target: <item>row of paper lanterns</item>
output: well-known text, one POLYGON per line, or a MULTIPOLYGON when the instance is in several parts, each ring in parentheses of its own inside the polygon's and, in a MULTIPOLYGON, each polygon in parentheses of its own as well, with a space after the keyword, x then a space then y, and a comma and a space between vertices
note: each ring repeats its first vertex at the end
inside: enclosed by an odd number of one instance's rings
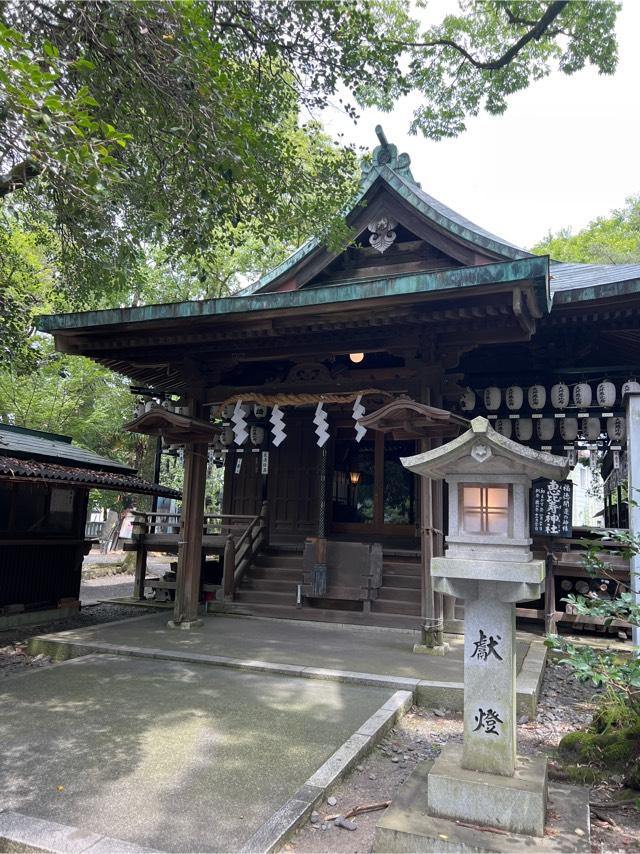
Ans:
MULTIPOLYGON (((587 408, 593 405, 605 408, 614 407, 617 397, 617 390, 615 384, 607 379, 596 385, 595 401, 592 386, 584 381, 573 386, 573 390, 564 382, 557 383, 551 387, 549 396, 552 407, 561 410, 573 405, 580 408, 587 408)), ((530 409, 535 411, 544 409, 547 403, 547 391, 544 385, 536 384, 526 389, 526 398, 530 409)), ((511 412, 521 410, 525 400, 525 388, 513 385, 504 390, 504 403, 511 412)), ((503 403, 503 390, 495 385, 484 389, 482 396, 484 408, 490 411, 497 411, 503 403)), ((478 404, 478 394, 469 387, 461 398, 460 404, 462 411, 474 411, 478 404)), ((629 379, 621 387, 621 399, 629 392, 640 392, 640 383, 633 379, 629 379)))
MULTIPOLYGON (((603 432, 600 418, 591 417, 580 419, 569 417, 563 418, 545 418, 531 419, 527 418, 509 419, 496 419, 493 423, 494 429, 502 435, 508 438, 515 437, 518 441, 525 442, 531 440, 535 432, 538 439, 544 442, 550 441, 555 437, 557 423, 559 436, 564 442, 572 442, 578 439, 579 434, 585 439, 591 441, 597 441, 603 432)), ((614 416, 606 419, 606 434, 613 442, 620 442, 624 440, 626 433, 626 423, 623 417, 614 416)))

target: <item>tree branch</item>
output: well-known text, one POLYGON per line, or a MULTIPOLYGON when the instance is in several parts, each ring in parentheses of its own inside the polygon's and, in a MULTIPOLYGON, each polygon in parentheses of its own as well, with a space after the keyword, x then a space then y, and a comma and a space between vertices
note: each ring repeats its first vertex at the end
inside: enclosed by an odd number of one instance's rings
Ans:
POLYGON ((523 49, 531 40, 538 39, 548 31, 551 24, 568 4, 569 0, 557 0, 551 3, 542 17, 516 42, 501 56, 495 60, 483 61, 477 59, 468 52, 464 47, 449 39, 439 39, 429 42, 396 42, 409 47, 425 48, 436 47, 450 47, 458 52, 477 69, 482 70, 496 71, 508 65, 523 49))

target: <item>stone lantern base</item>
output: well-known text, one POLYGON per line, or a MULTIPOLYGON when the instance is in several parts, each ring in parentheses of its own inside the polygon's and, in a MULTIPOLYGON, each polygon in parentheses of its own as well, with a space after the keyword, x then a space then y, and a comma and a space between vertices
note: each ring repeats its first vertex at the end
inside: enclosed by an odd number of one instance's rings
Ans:
POLYGON ((462 765, 462 745, 451 744, 446 746, 433 764, 429 777, 427 806, 429 815, 507 830, 514 833, 542 837, 544 833, 547 795, 547 765, 546 756, 528 757, 518 757, 515 774, 511 777, 464 769, 462 765))
POLYGON ((588 789, 546 782, 546 768, 542 771, 539 760, 532 760, 527 769, 519 770, 514 778, 509 779, 477 772, 465 772, 476 777, 488 777, 497 782, 498 788, 487 785, 485 792, 471 785, 471 781, 461 780, 460 769, 450 767, 460 759, 447 750, 447 755, 433 762, 421 762, 403 786, 395 800, 376 825, 373 852, 396 854, 432 852, 498 852, 502 854, 541 852, 590 852, 589 794, 588 789), (519 802, 532 818, 539 815, 541 778, 547 794, 547 809, 544 824, 544 835, 533 835, 486 824, 487 820, 508 819, 510 824, 522 826, 521 817, 513 813, 515 803, 519 802), (446 792, 456 812, 466 801, 467 813, 473 815, 484 809, 478 816, 482 821, 433 815, 429 804, 446 792), (479 796, 484 806, 469 801, 479 796))

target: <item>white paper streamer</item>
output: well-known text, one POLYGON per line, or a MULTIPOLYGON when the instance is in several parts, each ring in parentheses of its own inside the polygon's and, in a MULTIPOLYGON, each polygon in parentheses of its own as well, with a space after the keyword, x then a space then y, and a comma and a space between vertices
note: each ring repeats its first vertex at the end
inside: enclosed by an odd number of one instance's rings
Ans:
POLYGON ((358 395, 354 403, 353 410, 353 418, 355 422, 355 431, 356 435, 355 440, 359 443, 367 432, 365 427, 364 427, 359 423, 359 419, 365 414, 365 407, 361 404, 362 395, 358 395))
POLYGON ((317 443, 318 447, 323 447, 329 438, 328 423, 328 417, 326 412, 324 411, 322 401, 316 406, 315 415, 313 423, 316 424, 316 428, 315 432, 318 437, 317 443))
POLYGON ((238 400, 234 408, 233 414, 231 418, 235 442, 239 446, 245 442, 249 435, 247 428, 247 423, 245 419, 245 412, 241 400, 238 400))
POLYGON ((272 442, 274 446, 278 447, 286 437, 286 433, 284 429, 284 416, 277 403, 273 408, 269 420, 272 425, 272 442))

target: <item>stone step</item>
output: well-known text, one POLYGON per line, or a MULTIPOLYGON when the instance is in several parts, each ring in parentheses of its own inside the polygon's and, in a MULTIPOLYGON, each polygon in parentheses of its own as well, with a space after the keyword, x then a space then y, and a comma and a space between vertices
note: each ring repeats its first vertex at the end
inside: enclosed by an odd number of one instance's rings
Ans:
POLYGON ((421 612, 421 606, 420 601, 413 602, 407 601, 384 600, 380 598, 371 602, 372 612, 390 614, 408 615, 420 616, 421 612))
POLYGON ((420 595, 419 590, 411 590, 401 587, 384 586, 380 588, 377 601, 386 600, 407 602, 411 604, 416 601, 420 602, 420 595))
MULTIPOLYGON (((243 615, 267 617, 282 619, 294 619, 315 622, 339 623, 351 625, 366 625, 376 627, 407 629, 418 631, 420 627, 420 620, 413 615, 374 613, 367 614, 359 612, 292 606, 282 606, 266 603, 257 603, 241 602, 237 600, 233 603, 227 603, 219 610, 243 615)), ((213 611, 219 609, 214 605, 213 611)))

